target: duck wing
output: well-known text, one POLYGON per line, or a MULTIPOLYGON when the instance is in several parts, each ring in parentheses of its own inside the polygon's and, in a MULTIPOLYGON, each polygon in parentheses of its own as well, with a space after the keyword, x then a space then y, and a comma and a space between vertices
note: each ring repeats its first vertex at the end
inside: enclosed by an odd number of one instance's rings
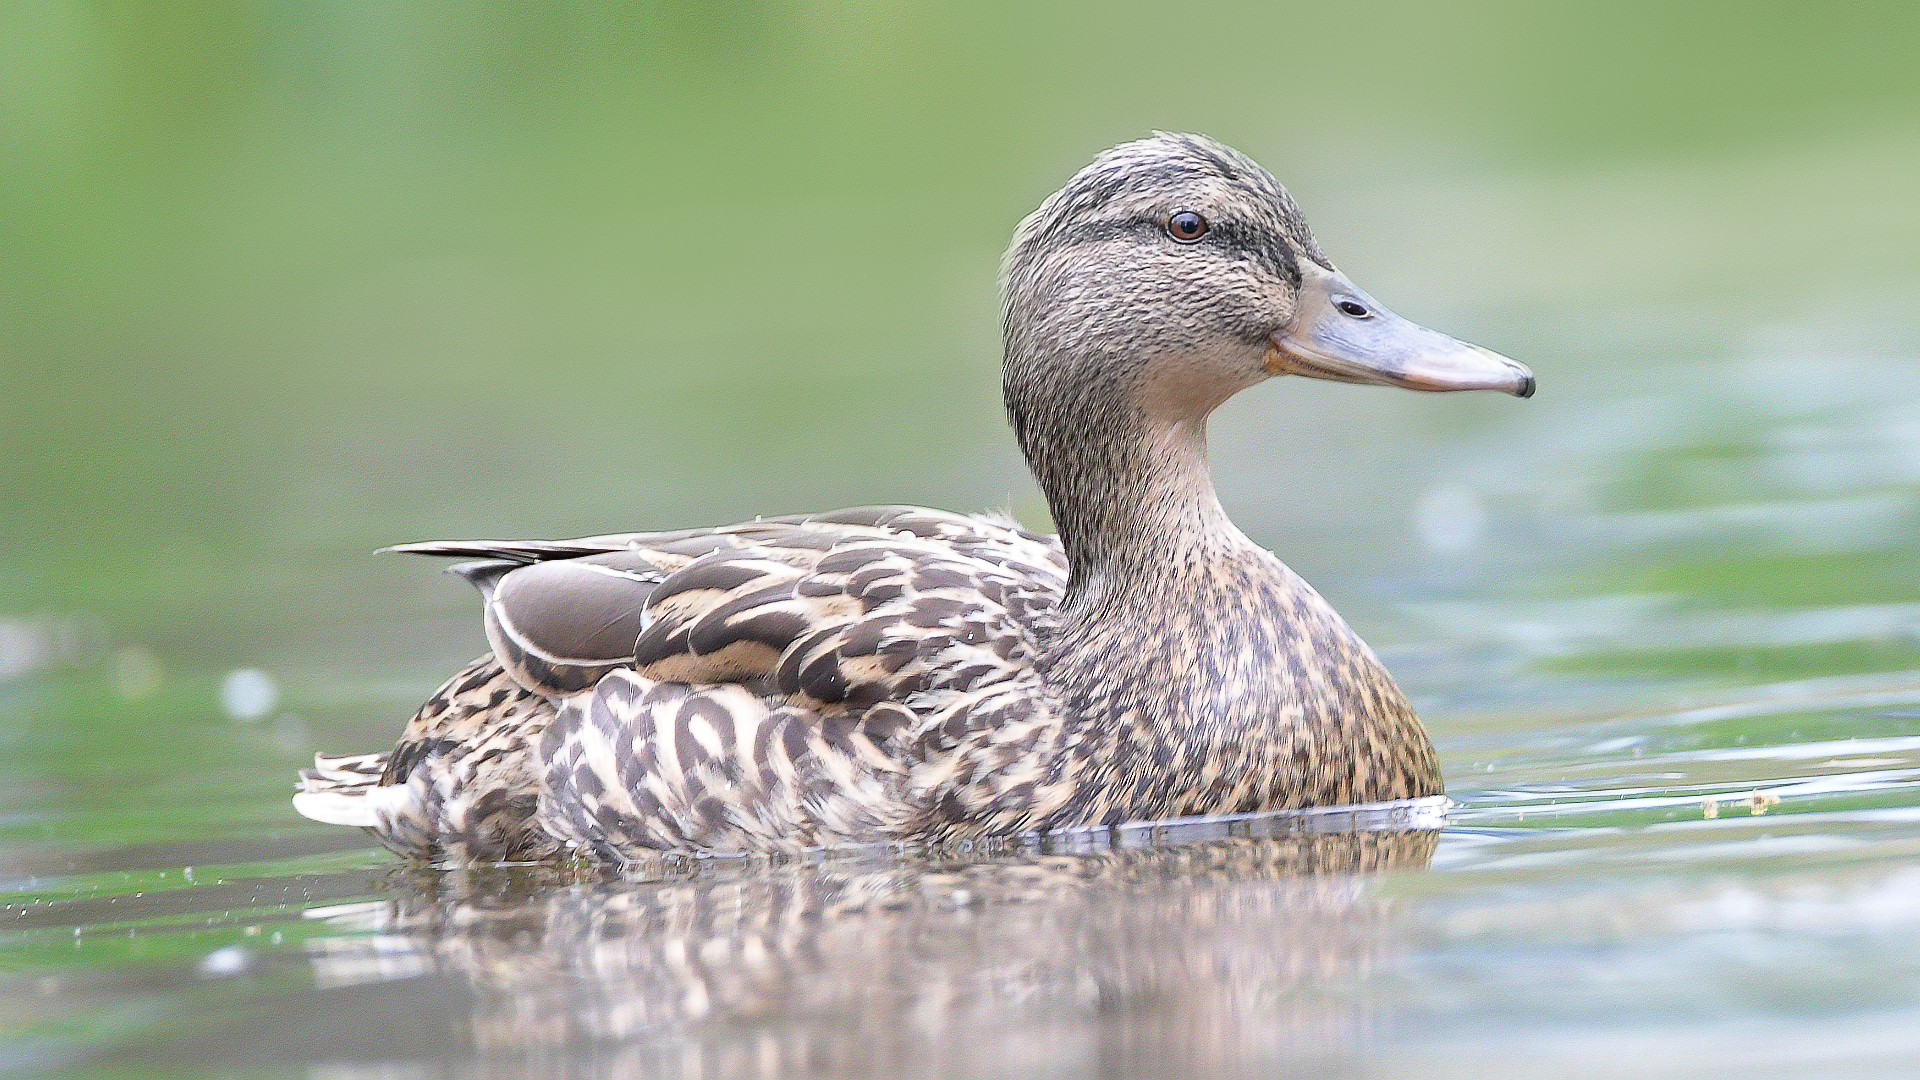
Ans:
POLYGON ((1057 542, 1001 520, 897 505, 755 521, 712 529, 608 535, 557 541, 452 541, 404 545, 386 550, 477 559, 451 567, 483 593, 486 633, 496 656, 522 686, 555 699, 588 689, 614 670, 633 667, 658 680, 699 683, 740 682, 759 692, 817 690, 816 704, 889 696, 887 681, 856 677, 854 685, 837 690, 816 649, 793 650, 801 637, 818 637, 910 592, 923 598, 922 622, 964 610, 975 596, 1010 610, 1029 632, 1044 631, 1065 582, 1066 564, 1057 542))
MULTIPOLYGON (((493 658, 522 692, 502 699, 541 722, 525 741, 538 782, 537 821, 546 834, 605 858, 629 859, 647 850, 769 850, 924 833, 931 817, 975 820, 997 799, 1022 816, 1045 806, 1019 778, 984 779, 1017 755, 961 747, 1005 740, 1031 720, 1034 732, 1058 730, 1035 659, 1052 630, 1068 569, 1057 542, 1001 520, 906 507, 871 507, 684 532, 619 534, 562 541, 459 541, 405 546, 397 550, 480 559, 455 569, 482 589, 493 658), (528 696, 552 705, 527 709, 528 696)), ((409 774, 388 776, 436 792, 437 804, 452 807, 483 797, 448 794, 443 782, 464 744, 438 732, 409 774)), ((423 816, 413 796, 391 799, 385 817, 417 823, 423 816)))

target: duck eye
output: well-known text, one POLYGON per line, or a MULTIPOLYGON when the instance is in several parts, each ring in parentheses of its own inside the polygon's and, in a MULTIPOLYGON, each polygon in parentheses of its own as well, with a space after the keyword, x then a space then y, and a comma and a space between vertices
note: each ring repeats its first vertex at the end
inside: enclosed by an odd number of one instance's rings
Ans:
POLYGON ((1167 223, 1167 233, 1175 240, 1184 243, 1195 242, 1205 235, 1209 227, 1205 218, 1197 212, 1182 210, 1171 215, 1167 223))
POLYGON ((1372 314, 1368 308, 1357 302, 1350 300, 1340 300, 1336 305, 1340 311, 1354 318, 1367 318, 1372 314))

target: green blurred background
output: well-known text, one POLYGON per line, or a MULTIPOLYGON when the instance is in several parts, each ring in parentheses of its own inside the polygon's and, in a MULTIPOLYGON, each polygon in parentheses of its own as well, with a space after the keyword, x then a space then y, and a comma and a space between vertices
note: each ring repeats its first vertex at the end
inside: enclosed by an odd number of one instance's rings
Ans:
MULTIPOLYGON (((264 667, 297 721, 245 763, 263 815, 282 815, 286 773, 307 750, 381 746, 437 675, 481 646, 471 596, 426 563, 367 555, 383 543, 469 535, 558 536, 899 500, 1044 517, 998 413, 995 262, 1016 220, 1099 149, 1158 128, 1206 131, 1252 153, 1289 184, 1336 262, 1404 315, 1528 360, 1542 380, 1536 400, 1419 396, 1291 381, 1244 395, 1214 427, 1222 489, 1236 518, 1315 581, 1390 658, 1443 736, 1469 682, 1553 706, 1576 685, 1746 680, 1912 667, 1920 572, 1911 544, 1920 474, 1913 357, 1920 352, 1920 9, 1909 3, 1482 3, 826 4, 19 3, 0 9, 0 620, 11 626, 13 702, 35 734, 17 771, 80 769, 101 741, 225 732, 214 687, 230 667, 264 667)), ((80 770, 54 795, 15 795, 37 811, 103 798, 107 777, 80 770)))

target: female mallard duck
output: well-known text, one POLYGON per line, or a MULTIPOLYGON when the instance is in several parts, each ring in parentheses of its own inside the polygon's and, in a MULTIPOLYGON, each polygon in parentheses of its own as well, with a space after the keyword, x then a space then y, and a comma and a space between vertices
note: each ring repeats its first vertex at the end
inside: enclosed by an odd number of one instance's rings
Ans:
POLYGON ((1408 799, 1442 790, 1434 752, 1418 720, 1381 663, 1310 586, 1232 525, 1215 498, 1204 453, 1207 414, 1238 391, 1281 374, 1436 391, 1491 389, 1528 397, 1535 381, 1521 364, 1394 317, 1330 265, 1287 192, 1250 158, 1201 136, 1163 133, 1104 152, 1020 224, 1005 260, 1004 396, 1011 423, 1060 530, 1050 539, 997 519, 906 507, 863 508, 707 529, 556 540, 420 543, 393 550, 479 559, 452 568, 481 589, 490 652, 450 679, 413 718, 397 748, 386 754, 318 758, 295 803, 310 818, 371 828, 394 851, 442 862, 543 858, 571 850, 619 862, 657 851, 766 851, 874 841, 958 839, 1070 826, 1408 799))

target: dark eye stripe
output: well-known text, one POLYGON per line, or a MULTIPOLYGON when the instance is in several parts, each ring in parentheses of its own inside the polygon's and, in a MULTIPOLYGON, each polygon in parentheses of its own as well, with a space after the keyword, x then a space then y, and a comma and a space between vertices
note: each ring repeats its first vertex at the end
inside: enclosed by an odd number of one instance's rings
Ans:
MULTIPOLYGON (((1209 223, 1205 238, 1257 260, 1294 287, 1300 287, 1302 276, 1295 254, 1281 237, 1273 231, 1241 224, 1231 218, 1209 223)), ((1056 233, 1053 242, 1060 246, 1101 243, 1124 238, 1140 238, 1146 235, 1170 236, 1168 219, 1155 216, 1122 221, 1111 221, 1073 224, 1056 233)))
POLYGON ((1302 276, 1295 253, 1279 235, 1271 230, 1251 227, 1229 219, 1213 225, 1209 234, 1213 239, 1264 264, 1267 268, 1296 288, 1301 284, 1302 276))

